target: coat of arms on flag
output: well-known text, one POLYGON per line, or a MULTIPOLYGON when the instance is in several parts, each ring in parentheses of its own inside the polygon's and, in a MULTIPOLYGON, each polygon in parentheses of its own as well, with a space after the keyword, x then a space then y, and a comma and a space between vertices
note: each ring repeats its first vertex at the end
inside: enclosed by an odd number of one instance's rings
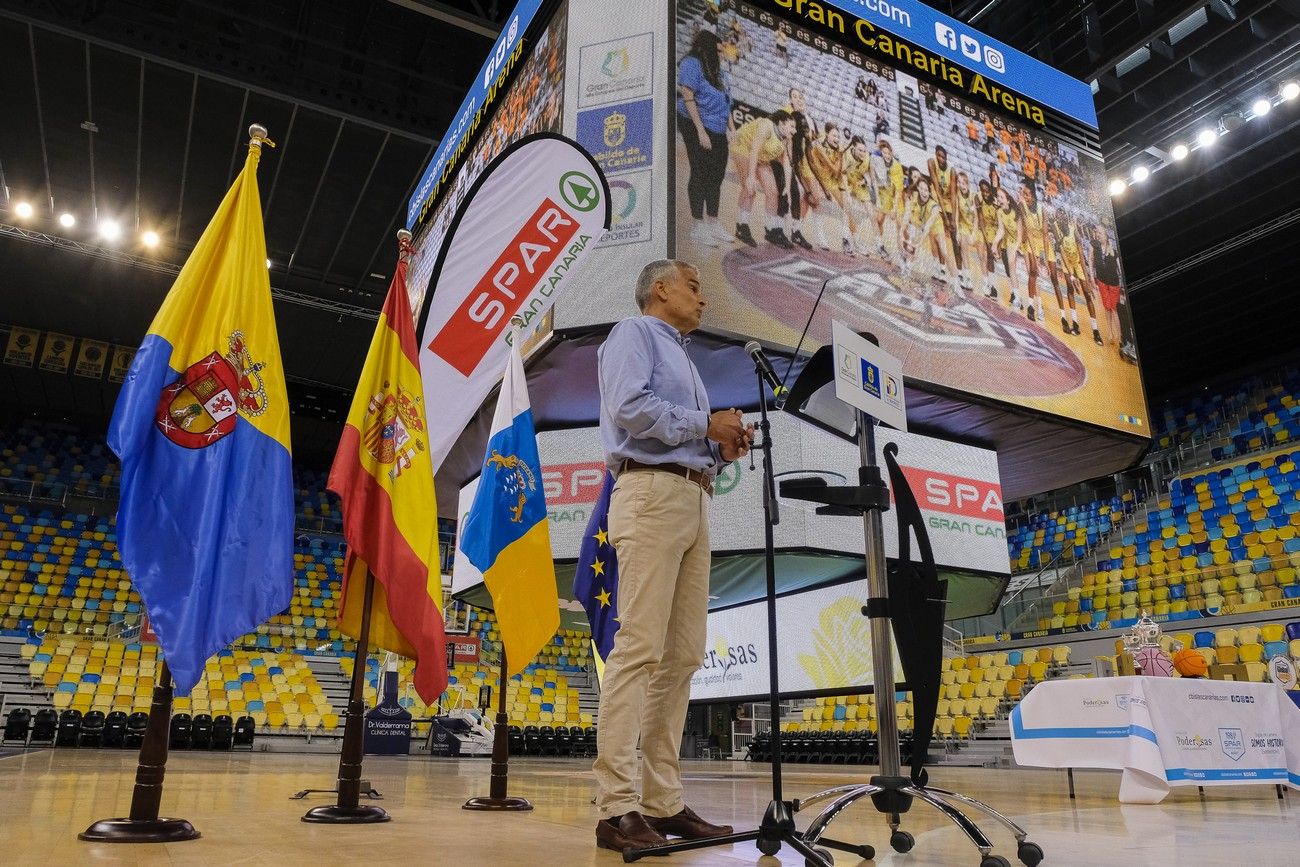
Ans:
POLYGON ((389 391, 391 384, 385 380, 382 390, 372 395, 366 410, 366 426, 363 441, 367 453, 380 464, 395 464, 389 472, 390 479, 396 480, 404 470, 411 466, 411 457, 417 451, 424 451, 426 446, 421 436, 426 429, 421 410, 422 397, 414 395, 397 384, 395 391, 389 391))
POLYGON ((260 416, 267 408, 266 388, 261 376, 262 364, 252 360, 242 332, 236 331, 229 336, 229 352, 224 356, 214 351, 187 368, 180 377, 162 389, 155 416, 155 423, 160 432, 175 444, 192 449, 204 448, 233 432, 239 412, 249 416, 260 416))

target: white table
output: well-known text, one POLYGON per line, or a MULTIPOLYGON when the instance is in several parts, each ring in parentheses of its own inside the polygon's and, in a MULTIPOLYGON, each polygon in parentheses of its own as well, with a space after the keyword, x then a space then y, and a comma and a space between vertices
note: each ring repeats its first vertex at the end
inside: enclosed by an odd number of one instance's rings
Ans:
POLYGON ((1063 768, 1107 768, 1123 770, 1119 794, 1120 802, 1154 804, 1164 799, 1173 785, 1283 784, 1300 790, 1300 710, 1275 685, 1194 679, 1136 676, 1048 681, 1036 685, 1011 713, 1011 733, 1015 759, 1020 765, 1063 768))

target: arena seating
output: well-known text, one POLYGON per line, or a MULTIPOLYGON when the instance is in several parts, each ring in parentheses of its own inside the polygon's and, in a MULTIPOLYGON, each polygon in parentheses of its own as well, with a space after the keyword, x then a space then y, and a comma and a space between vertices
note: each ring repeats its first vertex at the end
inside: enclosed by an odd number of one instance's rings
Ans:
MULTIPOLYGON (((249 715, 259 727, 305 731, 332 730, 338 726, 338 716, 302 656, 239 650, 223 650, 207 662, 204 678, 191 694, 174 698, 175 713, 249 715)), ((31 677, 53 691, 53 705, 58 710, 74 709, 83 715, 90 712, 148 713, 157 669, 157 646, 115 642, 79 640, 67 637, 51 637, 34 646, 29 665, 31 677)))
POLYGON ((1235 416, 1245 408, 1253 392, 1263 387, 1263 381, 1256 377, 1251 377, 1236 383, 1226 385, 1211 392, 1202 390, 1178 399, 1167 401, 1163 407, 1151 407, 1153 437, 1156 449, 1170 448, 1193 436, 1203 441, 1223 430, 1235 416))
POLYGON ((1155 615, 1178 621, 1213 615, 1225 608, 1300 597, 1297 569, 1300 564, 1300 472, 1296 461, 1300 454, 1281 452, 1227 466, 1218 467, 1174 482, 1170 496, 1162 499, 1097 561, 1096 570, 1083 573, 1081 586, 1069 589, 1067 599, 1055 602, 1050 616, 1043 612, 1039 620, 1040 628, 1128 626, 1145 607, 1155 615))
MULTIPOLYGON (((136 621, 143 608, 118 559, 114 521, 108 518, 7 504, 0 508, 0 628, 11 634, 44 633, 105 637, 118 634, 125 623, 136 621)), ((269 650, 292 649, 310 653, 325 644, 331 653, 345 650, 341 634, 332 627, 341 581, 343 543, 339 537, 300 534, 295 542, 295 594, 288 610, 274 617, 240 643, 269 650)))
POLYGON ((1257 375, 1168 402, 1161 408, 1151 410, 1156 450, 1174 447, 1187 440, 1198 442, 1220 442, 1210 451, 1212 460, 1225 460, 1267 447, 1284 445, 1300 437, 1300 417, 1296 399, 1300 392, 1300 367, 1289 366, 1270 374, 1269 383, 1257 375))
POLYGON ((1007 534, 1012 572, 1040 569, 1060 557, 1060 563, 1068 563, 1082 557, 1129 514, 1140 500, 1132 491, 1122 495, 1056 511, 1033 514, 1007 534))
MULTIPOLYGON (((535 663, 510 679, 506 698, 509 724, 513 726, 569 726, 590 727, 594 721, 591 713, 579 710, 579 689, 571 687, 564 672, 535 663)), ((449 673, 449 696, 464 707, 476 707, 479 686, 486 685, 497 686, 499 674, 496 666, 483 663, 457 664, 449 673)), ((402 659, 399 666, 399 703, 418 719, 434 715, 416 693, 412 681, 414 662, 402 659)), ((377 698, 381 662, 373 657, 368 662, 364 692, 367 706, 373 705, 377 698)), ((346 677, 351 677, 354 662, 350 656, 340 659, 340 667, 346 677)))
MULTIPOLYGON (((121 467, 101 434, 88 434, 58 426, 27 423, 0 427, 0 494, 11 493, 27 496, 30 491, 36 500, 62 501, 67 497, 116 500, 121 467)), ((328 473, 295 468, 296 522, 301 529, 335 532, 341 530, 341 514, 336 497, 325 489, 328 473)))
MULTIPOLYGON (((1071 649, 1067 644, 1026 651, 1019 650, 944 658, 941 679, 941 690, 934 730, 935 741, 955 747, 995 720, 1003 719, 1035 683, 1065 674, 1070 663, 1071 649)), ((825 697, 802 709, 802 721, 782 721, 781 730, 790 740, 782 745, 794 762, 831 763, 861 763, 873 761, 878 724, 876 698, 874 694, 825 697)), ((913 709, 910 693, 899 692, 896 697, 895 710, 899 731, 907 738, 913 731, 913 709)), ((764 739, 751 744, 749 758, 760 761, 770 760, 770 745, 764 739)))

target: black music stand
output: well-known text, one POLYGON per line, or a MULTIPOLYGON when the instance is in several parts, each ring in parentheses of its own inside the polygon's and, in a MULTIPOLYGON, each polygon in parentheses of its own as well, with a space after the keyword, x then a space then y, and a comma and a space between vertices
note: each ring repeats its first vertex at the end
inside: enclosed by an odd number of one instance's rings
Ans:
MULTIPOLYGON (((891 848, 901 853, 911 850, 915 838, 899 826, 914 799, 929 804, 959 826, 979 850, 982 867, 1011 867, 1006 858, 992 854, 992 843, 971 819, 949 802, 954 801, 985 813, 1011 830, 1017 842, 1017 858, 1028 867, 1036 867, 1043 858, 1042 848, 1026 840, 1026 832, 1004 815, 974 798, 929 786, 923 763, 928 730, 915 750, 909 776, 902 773, 896 710, 884 703, 895 704, 892 625, 903 623, 910 639, 900 647, 914 693, 937 681, 941 656, 943 596, 917 503, 894 459, 898 448, 892 444, 885 448, 899 512, 900 564, 909 561, 908 529, 916 534, 922 567, 899 571, 891 583, 884 553, 882 515, 891 501, 876 461, 875 420, 835 398, 832 346, 824 346, 815 353, 790 391, 785 410, 822 429, 858 442, 860 463, 858 486, 828 486, 824 478, 783 481, 781 495, 822 504, 818 514, 861 516, 864 528, 868 599, 862 613, 871 620, 874 689, 876 694, 880 772, 867 783, 836 787, 795 802, 799 811, 821 801, 831 801, 801 835, 804 845, 826 844, 821 835, 844 808, 869 795, 876 809, 888 816, 891 848), (890 583, 896 586, 897 610, 890 610, 890 583)), ((937 688, 926 693, 928 710, 921 719, 933 726, 937 688)), ((808 860, 809 867, 833 864, 828 851, 808 860)))

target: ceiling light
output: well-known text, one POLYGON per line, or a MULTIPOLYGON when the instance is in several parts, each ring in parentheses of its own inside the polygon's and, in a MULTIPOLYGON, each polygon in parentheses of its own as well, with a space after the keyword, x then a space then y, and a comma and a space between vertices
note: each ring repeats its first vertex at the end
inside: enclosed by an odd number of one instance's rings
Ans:
POLYGON ((1208 147, 1213 145, 1218 139, 1218 132, 1213 129, 1207 128, 1200 131, 1197 135, 1197 142, 1202 147, 1208 147))
POLYGON ((142 234, 141 239, 144 246, 148 248, 155 248, 159 245, 160 239, 158 233, 151 230, 147 230, 142 234))
POLYGON ((61 226, 65 228, 71 228, 75 225, 76 221, 75 217, 70 213, 65 212, 59 216, 58 221, 61 226))
POLYGON ((1142 165, 1138 165, 1133 168, 1131 175, 1133 182, 1141 182, 1146 180, 1149 176, 1149 171, 1147 167, 1142 165))
POLYGON ((1267 115, 1272 108, 1272 104, 1270 100, 1266 98, 1259 98, 1252 105, 1252 111, 1256 117, 1267 115))
POLYGON ((1282 87, 1280 92, 1281 96, 1284 100, 1291 100, 1300 95, 1300 83, 1294 82, 1287 82, 1282 87))
POLYGON ((16 216, 22 219, 29 219, 33 214, 33 208, 30 203, 23 201, 17 203, 15 206, 15 212, 16 216))
POLYGON ((1186 145, 1179 143, 1174 146, 1171 151, 1170 154, 1173 160, 1178 161, 1184 159, 1190 151, 1186 145))
POLYGON ((272 262, 268 257, 265 261, 266 268, 269 269, 272 267, 272 262))
POLYGON ((1123 179, 1115 178, 1109 183, 1109 191, 1112 196, 1116 196, 1121 194, 1126 190, 1127 185, 1123 179))
POLYGON ((106 219, 99 222, 98 227, 100 237, 107 241, 116 241, 121 237, 122 231, 121 225, 115 221, 110 219, 106 219))

